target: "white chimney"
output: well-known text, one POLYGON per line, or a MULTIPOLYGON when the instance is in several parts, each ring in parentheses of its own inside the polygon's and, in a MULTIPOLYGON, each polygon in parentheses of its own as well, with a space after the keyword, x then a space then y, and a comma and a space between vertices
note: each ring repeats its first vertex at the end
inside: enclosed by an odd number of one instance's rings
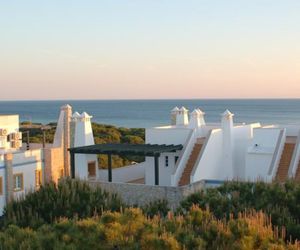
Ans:
POLYGON ((189 127, 193 128, 197 128, 203 126, 201 125, 205 125, 204 115, 206 114, 199 109, 195 109, 190 115, 190 118, 189 127))
MULTIPOLYGON (((94 138, 92 129, 91 120, 92 116, 84 112, 80 115, 79 113, 75 112, 72 117, 72 131, 73 129, 72 137, 73 147, 77 147, 84 146, 94 145, 94 138)), ((97 155, 81 154, 75 154, 75 176, 81 179, 87 179, 89 175, 88 171, 88 167, 90 163, 94 163, 96 171, 96 177, 98 174, 98 164, 97 155)))
POLYGON ((225 178, 233 178, 234 173, 233 168, 234 168, 233 163, 233 118, 234 114, 233 114, 228 110, 227 110, 220 116, 222 117, 221 124, 223 139, 223 157, 224 173, 226 174, 225 178))
POLYGON ((188 115, 188 111, 185 107, 181 107, 179 110, 179 111, 176 118, 176 125, 188 125, 189 123, 188 115))
POLYGON ((177 119, 177 116, 179 112, 179 108, 177 106, 171 110, 171 125, 176 125, 177 121, 176 123, 177 119))

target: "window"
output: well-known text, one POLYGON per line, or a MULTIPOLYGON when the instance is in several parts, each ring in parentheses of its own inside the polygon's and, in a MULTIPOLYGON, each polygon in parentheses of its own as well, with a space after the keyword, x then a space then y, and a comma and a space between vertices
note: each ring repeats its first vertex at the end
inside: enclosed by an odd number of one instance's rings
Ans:
POLYGON ((165 167, 168 167, 169 165, 169 157, 167 156, 165 156, 165 167))
POLYGON ((3 195, 3 177, 0 177, 0 195, 3 195))
POLYGON ((94 161, 90 162, 88 162, 88 175, 89 179, 91 177, 96 177, 96 162, 94 161))
POLYGON ((36 188, 39 188, 42 184, 42 171, 40 170, 36 170, 35 173, 35 182, 36 188))
POLYGON ((175 156, 175 164, 176 164, 179 158, 179 156, 175 156))
POLYGON ((23 175, 22 173, 20 174, 16 174, 13 176, 14 182, 14 191, 22 191, 23 189, 23 175))

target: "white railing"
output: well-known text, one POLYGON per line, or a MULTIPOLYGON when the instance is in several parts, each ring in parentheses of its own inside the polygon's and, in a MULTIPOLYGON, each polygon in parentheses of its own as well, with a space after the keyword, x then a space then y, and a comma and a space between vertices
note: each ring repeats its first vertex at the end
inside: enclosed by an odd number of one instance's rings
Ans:
POLYGON ((300 130, 299 132, 295 146, 294 152, 292 157, 291 164, 289 169, 288 176, 291 178, 295 176, 297 171, 298 165, 299 167, 300 155, 300 130))
POLYGON ((175 167, 173 174, 171 176, 171 185, 173 186, 177 186, 180 179, 185 168, 190 155, 193 149, 197 139, 197 134, 198 134, 196 129, 195 129, 191 131, 183 148, 180 155, 175 167))
POLYGON ((268 177, 271 181, 274 177, 275 178, 279 165, 280 160, 283 152, 286 138, 286 131, 285 129, 281 129, 280 132, 273 155, 273 156, 269 169, 268 173, 268 177))

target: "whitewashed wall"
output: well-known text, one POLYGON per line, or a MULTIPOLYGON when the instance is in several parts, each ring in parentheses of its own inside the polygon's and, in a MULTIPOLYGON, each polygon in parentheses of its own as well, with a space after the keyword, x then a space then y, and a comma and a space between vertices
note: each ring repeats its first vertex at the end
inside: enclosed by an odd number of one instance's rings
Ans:
MULTIPOLYGON (((114 169, 112 169, 112 181, 115 182, 119 182, 124 183, 138 179, 144 178, 145 176, 145 169, 148 163, 144 162, 138 164, 127 166, 122 167, 114 169)), ((99 170, 98 171, 97 180, 107 182, 108 180, 108 170, 106 169, 101 169, 99 170)))
POLYGON ((276 128, 263 129, 253 129, 253 139, 249 143, 249 144, 246 156, 246 167, 245 176, 246 180, 250 180, 255 181, 258 179, 266 180, 268 177, 268 173, 273 157, 279 137, 280 133, 280 129, 276 128), (257 144, 257 146, 254 145, 257 144))
POLYGON ((14 193, 14 197, 16 198, 29 192, 34 190, 35 188, 35 171, 38 170, 43 170, 43 155, 42 150, 30 150, 23 152, 14 154, 13 157, 13 174, 17 174, 22 173, 23 175, 23 180, 24 190, 20 191, 14 193))
MULTIPOLYGON (((188 137, 192 130, 192 129, 184 126, 180 127, 172 126, 163 127, 146 129, 146 143, 155 144, 172 144, 176 145, 180 144, 184 145, 188 137)), ((180 152, 175 152, 177 153, 172 153, 162 154, 159 159, 159 185, 166 186, 171 186, 171 176, 175 170, 175 155, 179 156, 180 152), (167 154, 169 157, 169 166, 165 168, 165 157, 167 154)), ((147 157, 145 162, 146 166, 145 171, 145 183, 148 185, 154 185, 155 181, 154 174, 154 157, 147 157)))
POLYGON ((244 126, 238 126, 233 128, 233 138, 234 142, 233 153, 233 178, 236 179, 243 179, 245 178, 246 158, 245 156, 247 152, 248 148, 249 142, 252 138, 252 127, 251 125, 248 125, 244 126))
MULTIPOLYGON (((29 192, 35 190, 35 170, 43 170, 43 154, 42 150, 28 150, 30 151, 19 152, 13 153, 13 174, 23 174, 23 185, 24 189, 22 191, 18 191, 14 192, 14 199, 24 195, 29 192)), ((5 172, 4 159, 2 154, 0 160, 0 175, 3 180, 3 192, 0 196, 0 215, 2 215, 4 206, 6 205, 6 199, 5 195, 6 191, 6 183, 5 172)))
MULTIPOLYGON (((0 129, 6 129, 8 134, 19 132, 19 116, 17 115, 0 115, 0 129)), ((14 149, 12 149, 11 146, 10 142, 6 140, 6 136, 2 137, 0 137, 0 153, 5 153, 5 150, 10 149, 14 151, 16 150, 14 149)))
MULTIPOLYGON (((180 152, 175 152, 177 153, 163 153, 159 158, 159 185, 162 186, 171 186, 171 176, 175 170, 175 156, 179 156, 180 152), (165 157, 168 156, 168 161, 169 163, 167 167, 165 164, 165 157)), ((145 184, 149 185, 153 185, 155 184, 155 180, 154 173, 155 173, 154 168, 154 157, 146 157, 145 178, 145 184)))
POLYGON ((178 128, 169 126, 169 127, 154 128, 146 129, 146 143, 157 144, 172 144, 176 145, 180 144, 184 144, 189 134, 192 129, 185 127, 178 128))
POLYGON ((191 178, 193 182, 199 181, 205 179, 226 179, 228 171, 223 167, 226 167, 222 165, 223 150, 222 152, 222 129, 215 129, 211 131, 211 134, 207 143, 205 146, 205 149, 199 163, 195 168, 192 174, 191 178))

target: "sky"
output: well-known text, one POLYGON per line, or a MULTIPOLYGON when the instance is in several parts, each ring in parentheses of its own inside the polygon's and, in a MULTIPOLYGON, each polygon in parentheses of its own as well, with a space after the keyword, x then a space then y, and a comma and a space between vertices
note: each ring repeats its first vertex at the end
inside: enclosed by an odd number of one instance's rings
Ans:
POLYGON ((143 0, 53 0, 49 1, 33 0, 0 0, 0 87, 0 100, 81 99, 136 99, 243 98, 300 98, 300 0, 143 0))

